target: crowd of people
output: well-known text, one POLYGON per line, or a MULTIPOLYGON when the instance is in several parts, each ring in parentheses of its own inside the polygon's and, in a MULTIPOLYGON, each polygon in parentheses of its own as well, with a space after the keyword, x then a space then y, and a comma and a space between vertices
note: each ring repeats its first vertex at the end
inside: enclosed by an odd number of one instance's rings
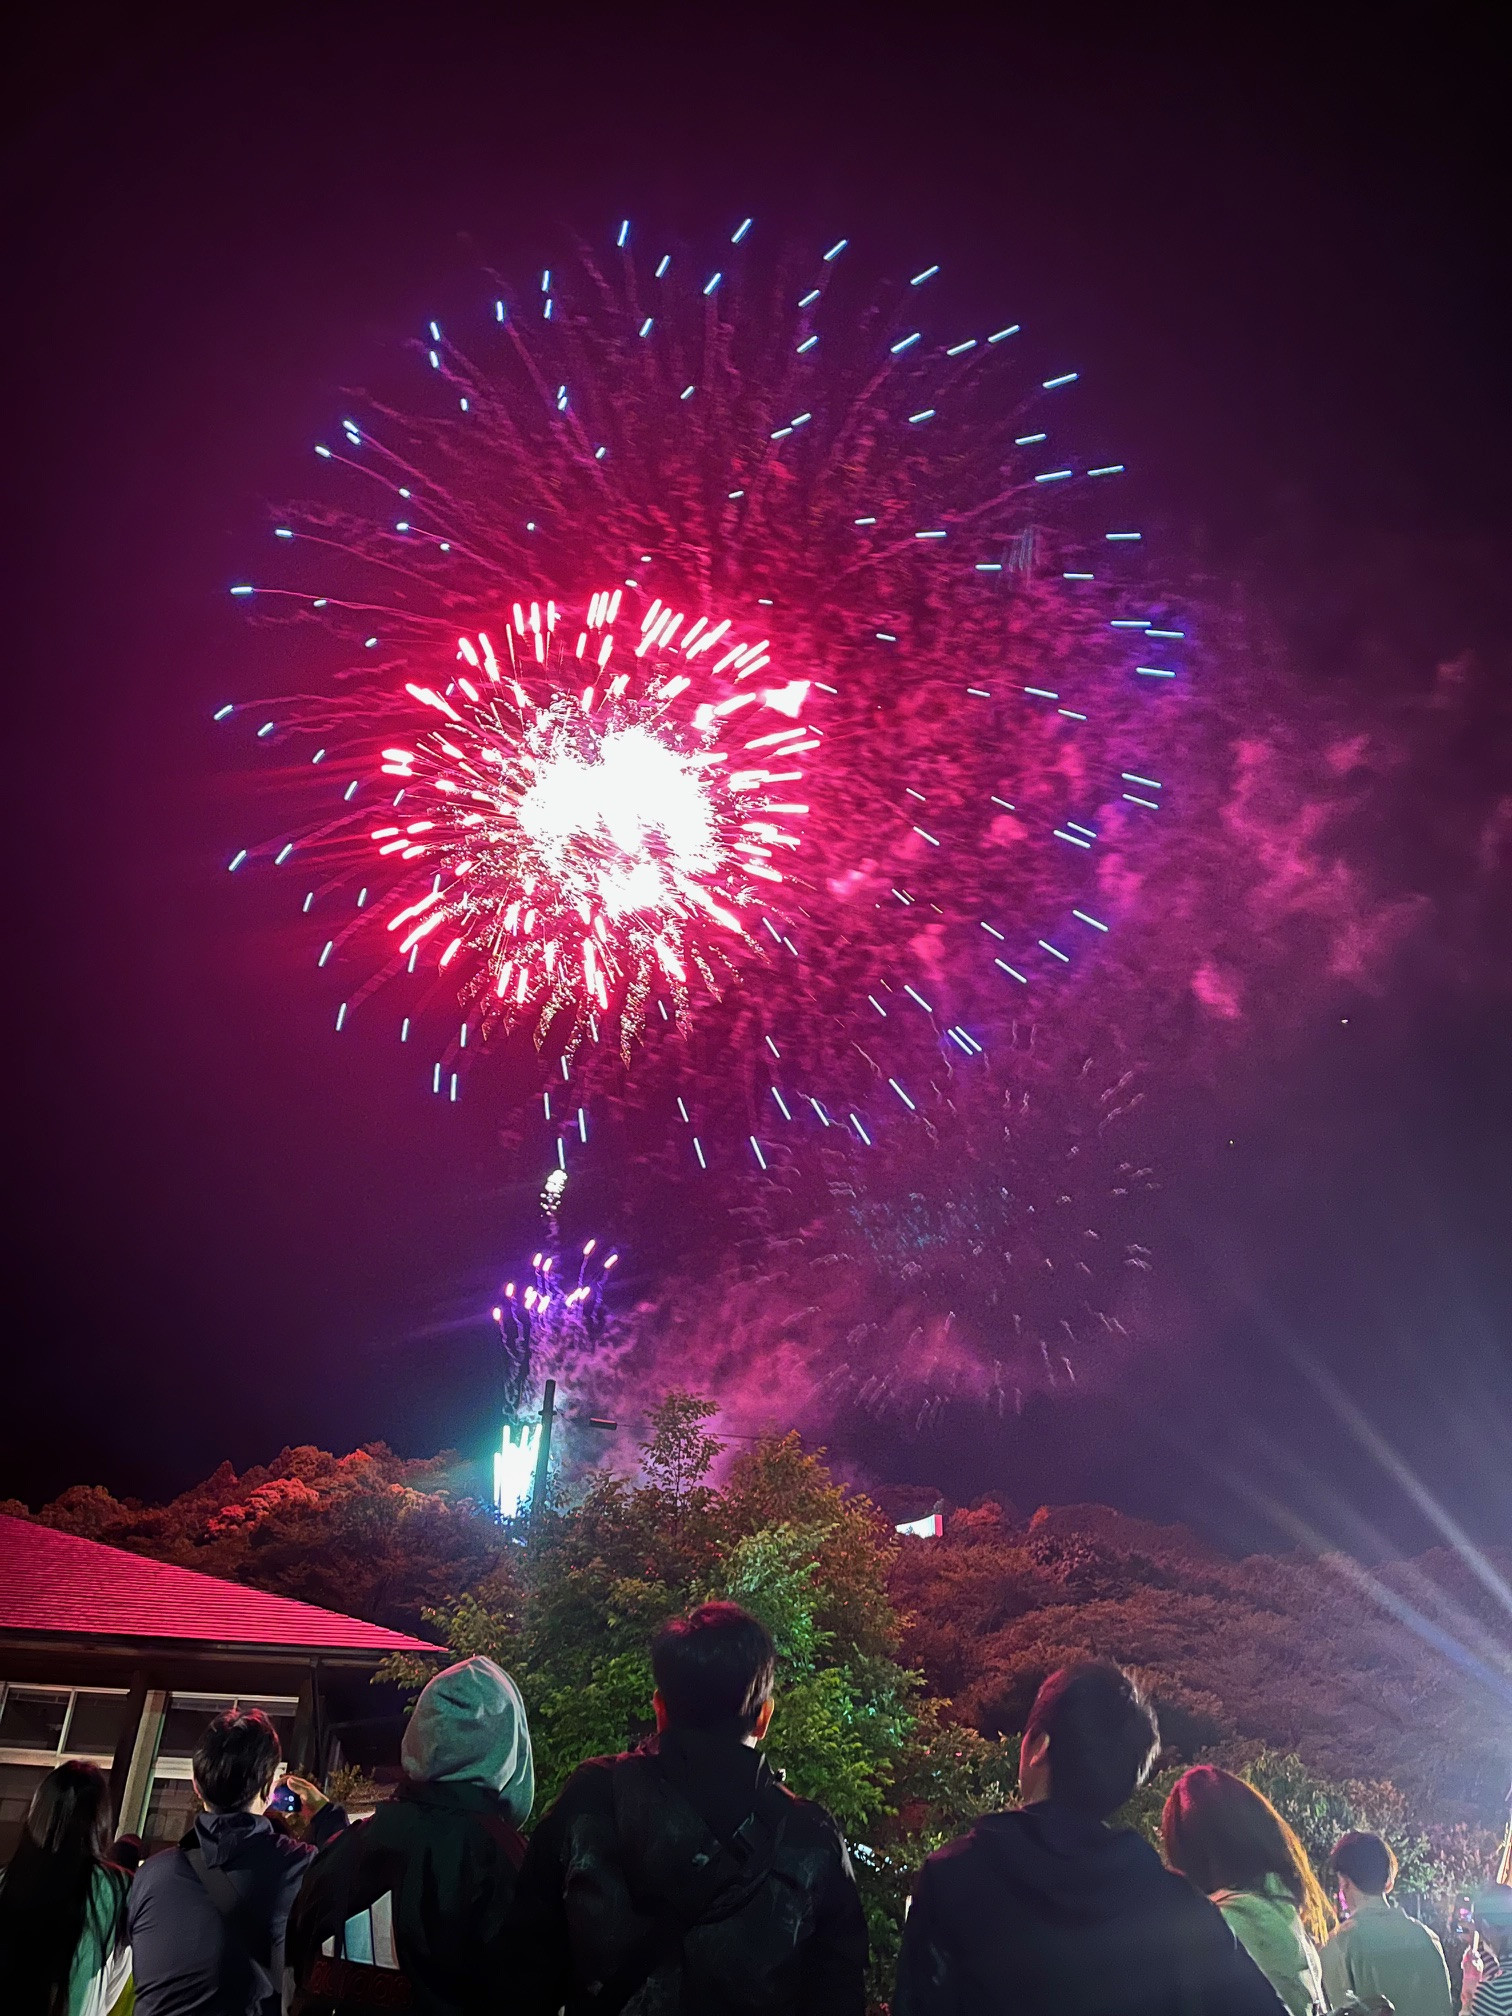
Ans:
MULTIPOLYGON (((787 1790, 760 1750, 774 1710, 775 1653, 766 1628, 735 1604, 710 1602, 661 1629, 651 1648, 656 1733, 632 1752, 582 1763, 525 1840, 536 1789, 526 1711, 513 1681, 488 1658, 466 1659, 429 1681, 405 1729, 399 1787, 366 1818, 352 1820, 311 1781, 284 1775, 277 1734, 262 1713, 233 1711, 211 1721, 194 1752, 194 1786, 203 1810, 178 1847, 142 1859, 140 1842, 112 1840, 108 1783, 91 1764, 64 1762, 36 1790, 20 1844, 0 1878, 0 2010, 7 2016, 346 2016, 377 2009, 451 2016, 865 2016, 868 1930, 845 1839, 826 1809, 787 1790), (307 1823, 300 1838, 268 1808, 281 1781, 297 1796, 307 1823)), ((1156 1716, 1132 1679, 1115 1665, 1089 1660, 1052 1673, 1037 1694, 1020 1746, 1020 1806, 990 1815, 926 1860, 913 1886, 891 2006, 896 2016, 1455 2016, 1450 1971, 1437 1935, 1394 1903, 1395 1855, 1377 1834, 1346 1833, 1330 1859, 1331 1899, 1287 1822, 1244 1780, 1208 1765, 1186 1770, 1164 1804, 1160 1855, 1135 1832, 1108 1824, 1146 1779, 1160 1747, 1156 1716)), ((1491 1885, 1473 1903, 1475 1938, 1460 1967, 1463 2016, 1512 2016, 1512 1888, 1491 1885)))

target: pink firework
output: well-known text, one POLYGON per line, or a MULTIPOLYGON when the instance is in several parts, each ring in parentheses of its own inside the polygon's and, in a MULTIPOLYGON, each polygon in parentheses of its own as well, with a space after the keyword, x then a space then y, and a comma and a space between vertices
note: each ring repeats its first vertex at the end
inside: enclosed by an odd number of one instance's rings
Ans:
POLYGON ((367 395, 314 450, 320 487, 275 521, 277 578, 232 586, 254 614, 280 620, 301 688, 245 719, 287 766, 264 784, 264 839, 234 855, 298 874, 313 961, 333 986, 334 1028, 412 1046, 434 1094, 455 1097, 489 1050, 505 1062, 512 1129, 535 1128, 558 1167, 588 1141, 590 1116, 661 1138, 691 1177, 839 1152, 872 1158, 886 1133, 956 1136, 964 1105, 996 1106, 1026 1028, 1054 1026, 1072 1046, 1105 976, 1139 955, 1128 928, 1170 812, 1173 744, 1188 675, 1181 612, 1141 565, 1142 539, 1116 499, 1120 471, 1063 358, 1006 318, 963 310, 933 264, 894 284, 849 268, 845 240, 759 255, 748 220, 708 265, 620 231, 515 291, 502 282, 414 346, 421 379, 367 395))
POLYGON ((408 700, 440 721, 381 752, 381 775, 396 784, 391 817, 369 832, 380 857, 407 870, 392 884, 386 930, 401 958, 457 968, 463 994, 481 1001, 483 1029, 532 1017, 538 1041, 560 1014, 568 1018, 567 1048, 607 1023, 628 1053, 653 997, 682 1017, 696 974, 716 999, 739 951, 760 952, 746 924, 753 905, 775 897, 806 806, 792 797, 819 737, 800 722, 810 683, 798 678, 776 684, 768 640, 742 641, 728 620, 694 619, 658 597, 643 613, 638 636, 615 652, 624 589, 595 591, 575 626, 553 600, 516 603, 499 648, 485 632, 457 640, 457 670, 443 688, 406 681, 408 700))

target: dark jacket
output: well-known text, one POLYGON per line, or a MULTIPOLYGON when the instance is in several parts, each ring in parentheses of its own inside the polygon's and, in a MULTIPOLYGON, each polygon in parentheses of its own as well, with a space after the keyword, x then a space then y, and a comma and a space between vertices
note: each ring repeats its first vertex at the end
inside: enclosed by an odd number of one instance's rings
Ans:
POLYGON ((277 2016, 280 2004, 284 1937, 289 1914, 306 1869, 321 1844, 346 1825, 344 1809, 329 1804, 313 1820, 309 1845, 275 1831, 269 1819, 245 1813, 201 1814, 178 1848, 151 1856, 132 1881, 126 1907, 137 2016, 277 2016), (186 1851, 198 1845, 209 1867, 223 1869, 243 1901, 236 1924, 224 1917, 192 1866, 186 1851))
POLYGON ((289 1926, 287 1959, 301 1981, 326 1939, 338 1937, 346 1920, 390 1895, 396 1958, 411 1984, 414 2008, 425 2016, 467 2016, 496 2009, 511 1970, 505 1929, 524 1846, 497 1794, 476 1782, 406 1783, 366 1821, 353 1825, 307 1871, 289 1926))
POLYGON ((1049 1801, 1016 1812, 991 1815, 927 1860, 917 1880, 902 1945, 893 2016, 1285 2016, 1282 2003, 1211 1904, 1183 1878, 1165 1870, 1154 1850, 1133 1832, 1112 1829, 1049 1801))
POLYGON ((588 1761, 575 1772, 533 1835, 517 1888, 511 2008, 526 2016, 586 2016, 605 2005, 596 1990, 609 1984, 608 2006, 642 1980, 623 2007, 633 2016, 862 2016, 867 1942, 865 1922, 843 1837, 824 1808, 786 1793, 757 1749, 723 1736, 670 1730, 635 1753, 588 1761))

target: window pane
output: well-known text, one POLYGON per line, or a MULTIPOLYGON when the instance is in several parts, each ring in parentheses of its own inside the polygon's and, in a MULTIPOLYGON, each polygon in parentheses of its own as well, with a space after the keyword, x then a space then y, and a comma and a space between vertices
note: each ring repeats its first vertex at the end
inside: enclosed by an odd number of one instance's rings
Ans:
POLYGON ((56 1750, 62 1732, 69 1698, 67 1692, 44 1692, 13 1688, 7 1691, 3 1708, 0 1712, 0 1747, 56 1750))
POLYGON ((171 1705, 166 1713, 159 1754, 166 1757, 191 1758, 200 1735, 220 1709, 211 1705, 190 1704, 181 1705, 171 1705))
POLYGON ((67 1741, 69 1752, 112 1758, 125 1720, 127 1701, 124 1695, 80 1692, 76 1699, 73 1715, 68 1726, 67 1741))
MULTIPOLYGON (((191 1757, 199 1737, 212 1719, 233 1706, 233 1700, 227 1698, 217 1701, 172 1701, 166 1715, 159 1755, 183 1760, 191 1757)), ((268 1715, 286 1752, 292 1733, 296 1710, 293 1705, 264 1703, 243 1698, 239 1705, 245 1709, 259 1707, 268 1715)))
POLYGON ((20 1841, 23 1823, 34 1791, 47 1773, 44 1766, 0 1765, 0 1857, 8 1861, 20 1841))
POLYGON ((149 1852, 177 1844, 192 1827, 196 1816, 202 1809, 188 1780, 154 1780, 143 1836, 149 1852))

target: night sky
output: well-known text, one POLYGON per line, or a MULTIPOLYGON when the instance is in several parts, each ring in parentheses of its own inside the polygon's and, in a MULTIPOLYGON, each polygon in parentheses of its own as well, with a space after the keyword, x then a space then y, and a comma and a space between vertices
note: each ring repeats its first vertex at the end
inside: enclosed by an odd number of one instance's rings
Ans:
MULTIPOLYGON (((36 1501, 77 1480, 155 1496, 298 1442, 481 1447, 488 1428, 488 1332, 475 1318, 533 1227, 537 1172, 502 1165, 485 1099, 443 1111, 378 1055, 336 1045, 278 889, 227 883, 250 803, 208 715, 258 675, 225 589, 260 558, 268 504, 305 483, 309 441, 482 262, 524 273, 563 235, 630 214, 696 237, 751 211, 781 232, 862 237, 898 272, 936 260, 1073 351, 1147 523, 1204 585, 1240 582, 1282 636, 1296 695, 1368 712, 1387 677, 1420 678, 1469 652, 1492 681, 1509 677, 1506 193, 1492 10, 1345 8, 1312 15, 1221 10, 950 10, 397 7, 379 4, 185 13, 53 10, 9 50, 5 125, 8 573, 6 976, 11 1260, 0 1489, 36 1501)), ((1365 1552, 1430 1540, 1424 1511, 1343 1419, 1346 1394, 1431 1496, 1479 1537, 1512 1544, 1512 1105, 1504 876, 1466 927, 1485 957, 1436 961, 1433 939, 1349 995, 1308 992, 1284 1043, 1256 1028, 1256 1056, 1171 1100, 1155 1268, 1140 1346, 1098 1389, 935 1444, 876 1427, 839 1450, 855 1475, 1015 1500, 1097 1498, 1252 1544, 1298 1538, 1276 1507, 1365 1552)), ((1431 835, 1464 793, 1451 772, 1400 801, 1431 835)), ((1359 845, 1405 847, 1389 796, 1359 845)), ((1463 785, 1495 796, 1493 748, 1463 785)), ((1425 880, 1422 895, 1446 915, 1457 892, 1425 880)))

